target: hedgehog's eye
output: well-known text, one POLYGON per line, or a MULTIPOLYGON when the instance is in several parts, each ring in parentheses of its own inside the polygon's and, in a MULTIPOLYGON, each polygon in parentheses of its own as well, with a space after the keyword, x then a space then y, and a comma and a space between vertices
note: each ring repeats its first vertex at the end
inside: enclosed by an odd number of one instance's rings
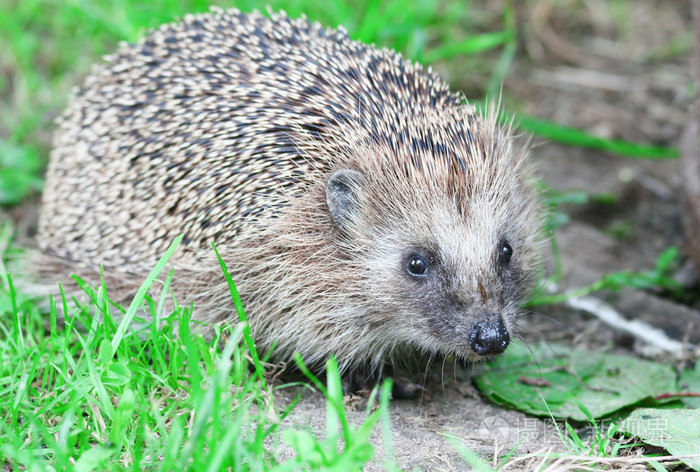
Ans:
POLYGON ((513 255, 513 249, 507 241, 503 241, 500 245, 498 257, 499 261, 501 265, 507 265, 510 261, 513 255))
POLYGON ((406 269, 410 275, 415 276, 422 276, 426 275, 428 268, 428 262, 427 258, 423 255, 414 253, 410 255, 406 258, 406 269))

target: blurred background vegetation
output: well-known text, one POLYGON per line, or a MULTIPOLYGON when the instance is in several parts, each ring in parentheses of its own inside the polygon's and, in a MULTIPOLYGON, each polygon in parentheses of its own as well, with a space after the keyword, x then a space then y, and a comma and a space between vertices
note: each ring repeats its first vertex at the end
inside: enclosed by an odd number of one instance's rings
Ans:
MULTIPOLYGON (((0 104, 0 204, 17 204, 29 191, 40 189, 39 173, 46 160, 50 145, 51 124, 63 108, 72 88, 89 72, 91 64, 115 49, 119 41, 135 42, 148 30, 189 13, 207 11, 212 2, 201 0, 160 0, 144 2, 139 0, 121 0, 106 2, 87 0, 58 1, 46 0, 2 0, 0 6, 0 104)), ((275 10, 283 9, 294 18, 303 14, 328 26, 344 25, 355 39, 399 50, 409 57, 426 62, 442 61, 457 56, 498 49, 506 60, 514 51, 514 27, 511 8, 475 11, 469 2, 426 0, 418 2, 403 0, 378 1, 374 0, 333 0, 314 2, 306 0, 238 1, 225 0, 214 4, 223 8, 236 7, 242 10, 265 9, 266 5, 275 10)), ((496 91, 507 69, 502 62, 473 58, 471 64, 465 64, 464 68, 475 72, 458 86, 483 83, 496 91)))
MULTIPOLYGON (((77 85, 100 57, 113 51, 119 41, 135 42, 148 30, 187 14, 208 10, 212 2, 205 0, 124 0, 106 1, 84 0, 0 0, 0 167, 0 204, 13 205, 41 187, 40 175, 48 156, 52 123, 64 107, 72 88, 77 85)), ((321 2, 306 0, 224 0, 214 3, 221 7, 236 7, 244 11, 269 7, 275 10, 283 9, 294 18, 302 14, 329 27, 344 25, 354 39, 398 50, 414 60, 433 65, 447 78, 454 89, 463 91, 470 100, 499 99, 502 84, 509 74, 523 32, 518 30, 517 9, 526 3, 504 1, 474 2, 467 0, 328 0, 321 2)), ((521 128, 547 138, 575 145, 596 147, 627 155, 654 157, 674 157, 677 150, 664 147, 653 147, 599 137, 565 126, 519 114, 518 121, 521 128)), ((618 19, 619 32, 624 35, 631 1, 608 2, 607 13, 618 19)), ((690 42, 687 36, 681 35, 664 49, 666 55, 678 54, 688 49, 690 42)), ((504 100, 509 111, 518 111, 518 100, 506 92, 504 100)))

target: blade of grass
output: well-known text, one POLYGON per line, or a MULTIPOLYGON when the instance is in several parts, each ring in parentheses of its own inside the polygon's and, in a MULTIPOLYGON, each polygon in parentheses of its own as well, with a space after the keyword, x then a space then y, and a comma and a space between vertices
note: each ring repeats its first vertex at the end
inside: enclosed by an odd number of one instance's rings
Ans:
POLYGON ((381 426, 385 453, 384 465, 386 470, 390 472, 397 472, 401 469, 396 462, 393 444, 392 426, 389 406, 393 382, 388 378, 384 383, 381 390, 380 395, 381 426))
POLYGON ((266 392, 269 392, 269 388, 264 378, 264 369, 261 363, 253 338, 249 323, 242 304, 238 291, 225 263, 221 257, 215 244, 212 243, 217 258, 223 272, 229 288, 234 305, 240 321, 244 323, 243 334, 244 338, 255 367, 255 371, 266 392))
POLYGON ((112 340, 112 345, 113 353, 115 353, 132 321, 140 307, 143 300, 156 278, 162 271, 176 250, 184 235, 180 234, 174 241, 160 259, 137 292, 121 322, 118 327, 116 332, 112 340))
MULTIPOLYGON (((514 124, 520 129, 556 142, 568 145, 601 150, 626 157, 655 160, 677 159, 680 151, 676 148, 641 144, 619 139, 609 139, 596 136, 582 130, 547 120, 505 111, 499 109, 499 121, 506 125, 514 124)), ((490 109, 490 102, 470 102, 476 107, 479 114, 486 114, 490 109)))
POLYGON ((520 129, 554 141, 569 145, 597 149, 628 157, 657 160, 674 159, 680 155, 677 148, 655 146, 640 144, 618 139, 605 139, 575 128, 555 123, 545 120, 522 115, 516 115, 515 122, 520 129))

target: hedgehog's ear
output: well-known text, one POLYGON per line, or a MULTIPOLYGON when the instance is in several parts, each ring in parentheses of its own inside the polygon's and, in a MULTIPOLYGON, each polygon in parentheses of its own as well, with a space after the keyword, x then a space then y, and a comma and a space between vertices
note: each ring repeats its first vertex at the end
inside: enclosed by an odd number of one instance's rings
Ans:
POLYGON ((326 199, 329 211, 333 220, 341 229, 347 222, 353 218, 358 206, 360 192, 365 183, 365 178, 360 172, 348 169, 344 169, 334 172, 330 177, 326 186, 326 199))

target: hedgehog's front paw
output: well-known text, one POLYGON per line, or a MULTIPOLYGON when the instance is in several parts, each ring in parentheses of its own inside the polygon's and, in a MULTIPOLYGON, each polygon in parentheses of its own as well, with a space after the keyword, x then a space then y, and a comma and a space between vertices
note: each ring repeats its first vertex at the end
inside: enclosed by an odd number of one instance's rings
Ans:
POLYGON ((414 400, 420 398, 425 389, 423 385, 411 379, 403 379, 399 378, 397 379, 393 379, 392 392, 392 398, 395 399, 414 400))
MULTIPOLYGON (((384 380, 391 376, 374 372, 368 373, 360 369, 356 369, 345 376, 343 380, 343 388, 345 394, 357 394, 365 396, 369 396, 374 387, 382 384, 384 380)), ((410 400, 419 398, 424 389, 422 385, 414 380, 402 377, 392 378, 392 390, 391 395, 392 399, 410 400)))

